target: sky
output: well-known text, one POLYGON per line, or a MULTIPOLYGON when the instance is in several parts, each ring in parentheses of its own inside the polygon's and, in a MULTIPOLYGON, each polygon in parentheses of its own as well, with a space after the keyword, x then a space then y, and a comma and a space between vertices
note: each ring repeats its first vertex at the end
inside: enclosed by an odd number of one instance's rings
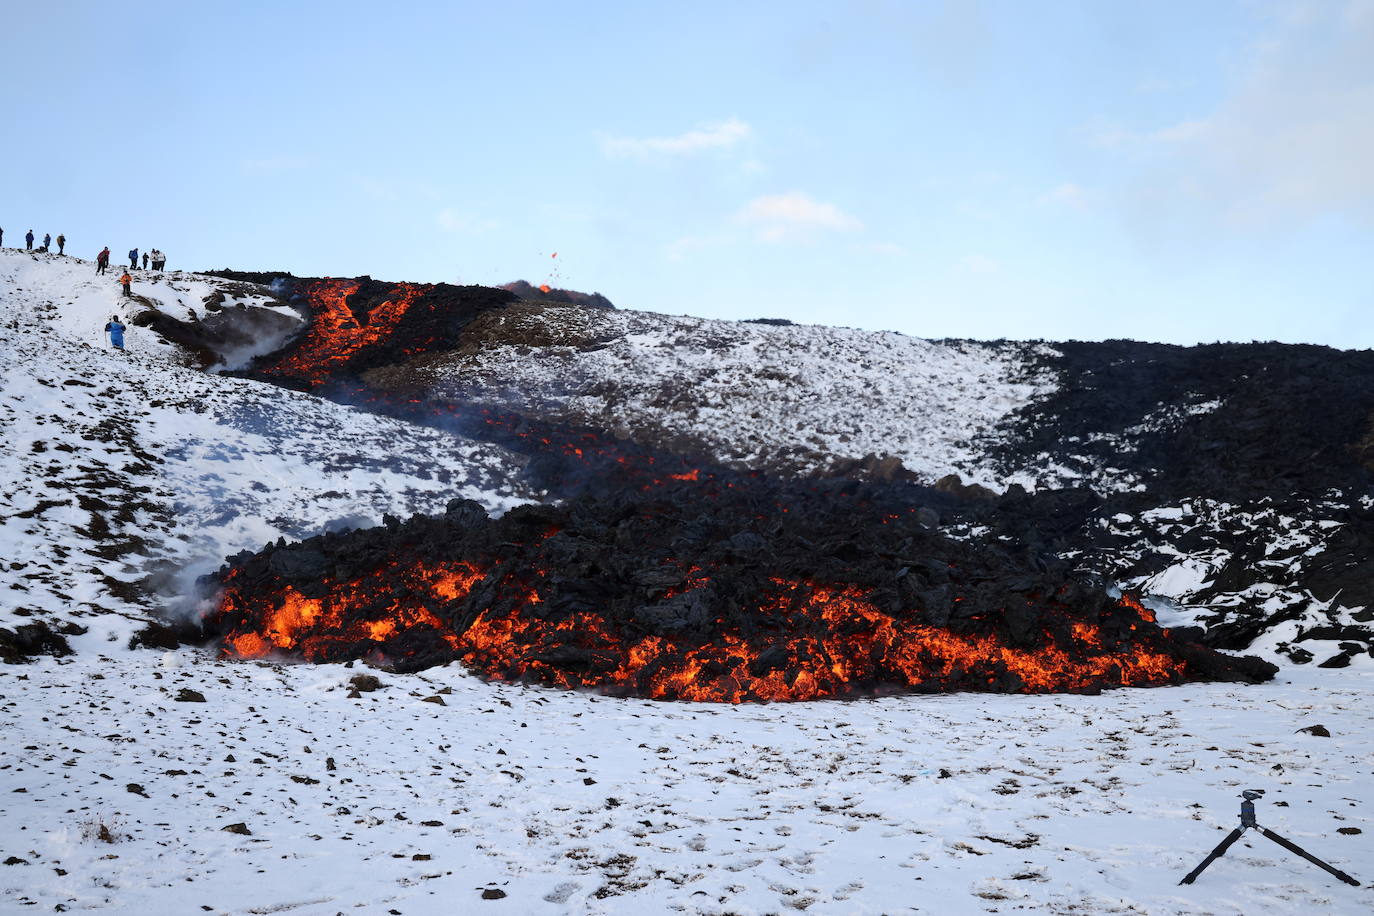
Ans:
POLYGON ((495 284, 521 279, 606 295, 620 307, 717 318, 773 317, 942 338, 1312 342, 1347 348, 1374 346, 1374 0, 1108 3, 1064 0, 756 2, 244 3, 12 3, 0 16, 0 64, 8 73, 0 104, 0 224, 11 247, 27 229, 66 235, 70 252, 90 259, 101 249, 163 248, 172 268, 286 270, 298 275, 495 284))

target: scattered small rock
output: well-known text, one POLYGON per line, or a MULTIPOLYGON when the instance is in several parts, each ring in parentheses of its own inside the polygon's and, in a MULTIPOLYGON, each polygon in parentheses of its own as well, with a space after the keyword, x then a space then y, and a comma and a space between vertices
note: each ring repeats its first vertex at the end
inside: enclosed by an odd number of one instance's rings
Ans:
POLYGON ((244 822, 239 823, 231 824, 221 828, 222 831, 246 836, 251 835, 251 832, 244 822))
POLYGON ((349 683, 356 692, 369 692, 377 690, 384 685, 376 676, 368 674, 356 674, 350 678, 349 683))
POLYGON ((1362 833, 1361 828, 1355 827, 1342 827, 1338 828, 1337 832, 1344 835, 1357 835, 1362 833))
MULTIPOLYGON (((3 864, 8 865, 29 864, 27 860, 16 856, 10 856, 4 860, 3 864)), ((504 893, 497 892, 502 896, 505 896, 504 893)))
POLYGON ((433 703, 439 705, 447 705, 441 696, 437 695, 433 695, 423 699, 422 702, 433 703))
POLYGON ((481 898, 485 900, 495 900, 504 898, 508 895, 503 891, 497 888, 487 888, 482 891, 481 898))
POLYGON ((175 701, 182 702, 198 702, 202 703, 206 702, 205 696, 200 692, 187 688, 181 688, 174 698, 175 701))
POLYGON ((136 783, 130 783, 126 785, 126 790, 131 793, 139 795, 146 798, 148 797, 142 786, 136 783))
POLYGON ((1299 729, 1298 732, 1305 733, 1313 736, 1322 737, 1331 737, 1329 730, 1324 725, 1318 724, 1299 729))

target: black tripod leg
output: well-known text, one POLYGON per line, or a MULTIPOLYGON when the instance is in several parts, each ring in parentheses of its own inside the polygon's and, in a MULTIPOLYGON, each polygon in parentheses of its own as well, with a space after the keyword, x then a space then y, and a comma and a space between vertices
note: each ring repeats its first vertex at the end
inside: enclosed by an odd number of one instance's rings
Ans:
POLYGON ((1266 828, 1260 827, 1261 833, 1282 847, 1300 856, 1330 873, 1347 884, 1359 887, 1360 883, 1354 878, 1312 855, 1305 850, 1266 828))
POLYGON ((1181 880, 1179 884, 1192 884, 1197 877, 1214 861, 1225 853, 1229 848, 1243 833, 1245 828, 1238 827, 1225 837, 1217 847, 1191 872, 1181 880))

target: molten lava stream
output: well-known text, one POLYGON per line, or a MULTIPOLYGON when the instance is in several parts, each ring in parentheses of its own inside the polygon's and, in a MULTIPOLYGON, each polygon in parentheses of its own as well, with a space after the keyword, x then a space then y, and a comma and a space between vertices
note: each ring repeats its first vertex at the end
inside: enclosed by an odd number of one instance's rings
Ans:
POLYGON ((874 607, 863 590, 851 587, 829 587, 778 579, 779 592, 759 612, 778 626, 768 638, 747 639, 737 631, 723 631, 706 643, 690 645, 678 639, 649 634, 631 642, 607 631, 604 618, 592 612, 574 613, 557 622, 512 613, 496 619, 482 614, 460 638, 460 654, 468 665, 502 680, 531 679, 561 686, 626 690, 655 698, 738 703, 753 700, 804 700, 839 696, 886 683, 919 689, 1009 689, 1029 693, 1177 683, 1186 674, 1184 662, 1134 646, 1111 652, 1104 650, 1099 626, 1084 622, 1073 623, 1072 654, 1050 640, 1040 648, 1022 649, 1000 644, 994 635, 959 635, 938 627, 904 625, 874 607))
POLYGON ((404 283, 395 286, 386 300, 372 309, 366 316, 366 323, 360 323, 348 305, 348 299, 358 291, 360 282, 352 280, 322 280, 302 285, 298 291, 311 305, 311 322, 305 333, 285 356, 265 370, 266 374, 293 377, 318 387, 359 352, 385 340, 414 303, 432 287, 428 285, 404 283))
POLYGON ((351 583, 327 582, 324 597, 310 599, 288 585, 275 597, 254 598, 243 595, 230 578, 220 600, 219 617, 242 621, 224 637, 226 650, 242 658, 259 658, 276 651, 300 655, 311 661, 332 660, 334 650, 348 651, 363 643, 374 643, 380 651, 399 636, 419 628, 430 630, 455 650, 459 644, 450 626, 430 609, 461 600, 486 573, 464 563, 432 568, 418 563, 391 566, 351 583))
MULTIPOLYGON (((1026 603, 1059 621, 1060 635, 1045 631, 1036 647, 1006 645, 994 630, 968 634, 919 623, 919 612, 902 621, 878 609, 866 589, 776 578, 750 618, 750 636, 718 620, 715 633, 694 638, 649 633, 623 622, 615 626, 593 609, 548 615, 544 592, 552 587, 543 572, 535 571, 532 585, 506 574, 499 589, 505 614, 481 609, 464 632, 453 632, 451 613, 488 574, 481 566, 465 563, 433 565, 396 563, 353 582, 327 582, 321 597, 308 597, 287 584, 276 595, 244 596, 231 572, 226 581, 218 615, 236 622, 224 639, 227 652, 250 659, 278 651, 319 662, 370 654, 384 658, 407 654, 406 637, 425 633, 476 673, 498 680, 531 680, 564 687, 590 687, 663 699, 723 702, 806 700, 847 695, 887 685, 924 691, 995 690, 1030 693, 1178 683, 1187 675, 1186 663, 1140 644, 1109 647, 1099 623, 1062 619, 1067 612, 1051 600, 1047 610, 1028 599, 1026 603)), ((710 585, 710 574, 690 566, 681 585, 664 590, 664 601, 710 585)), ((1153 617, 1132 598, 1120 601, 1143 623, 1153 617)))

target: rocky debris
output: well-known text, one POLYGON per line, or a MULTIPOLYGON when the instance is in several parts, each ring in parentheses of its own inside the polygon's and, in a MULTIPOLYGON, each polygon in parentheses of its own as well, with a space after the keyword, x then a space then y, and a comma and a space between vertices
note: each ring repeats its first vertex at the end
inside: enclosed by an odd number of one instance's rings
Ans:
POLYGON ((1311 726, 1305 727, 1298 730, 1300 733, 1304 733, 1318 737, 1332 737, 1329 731, 1324 725, 1316 724, 1311 726))
POLYGON ((530 678, 564 686, 594 686, 666 698, 727 699, 709 692, 731 683, 732 699, 797 698, 894 686, 925 690, 997 690, 1094 689, 1130 682, 1126 667, 1100 666, 1101 679, 1055 681, 1003 666, 996 651, 983 654, 982 663, 927 667, 919 641, 907 656, 900 635, 945 631, 957 646, 982 639, 1028 653, 1051 645, 1068 652, 1149 652, 1170 660, 1154 676, 1170 682, 1186 679, 1266 680, 1276 670, 1265 662, 1219 655, 1197 644, 1198 631, 1166 631, 1071 576, 1068 564, 1045 555, 1009 552, 990 544, 957 542, 922 524, 919 509, 926 498, 945 498, 936 491, 843 481, 782 481, 710 472, 662 482, 658 488, 583 495, 558 507, 527 505, 490 520, 475 504, 453 506, 442 516, 396 520, 377 528, 327 535, 234 558, 234 566, 202 582, 206 592, 226 594, 223 610, 205 621, 208 629, 249 647, 287 588, 340 609, 324 629, 301 630, 294 650, 317 662, 383 656, 398 670, 415 670, 460 658, 470 667, 504 679, 530 678), (840 678, 815 647, 827 639, 825 652, 856 651, 853 673, 840 678), (687 663, 689 656, 704 668, 690 687, 661 675, 687 663), (629 664, 629 649, 653 639, 662 657, 629 664), (878 640, 867 650, 868 627, 891 625, 899 638, 878 640), (424 585, 445 574, 464 576, 467 585, 429 589, 424 585), (1076 624, 1101 632, 1100 643, 1079 645, 1076 624), (493 644, 482 643, 485 626, 502 628, 493 644))
POLYGON ((44 655, 56 657, 64 657, 72 654, 72 649, 62 634, 54 630, 48 622, 40 619, 33 622, 20 625, 12 629, 0 627, 0 660, 7 664, 17 664, 31 660, 35 656, 44 655))
POLYGON ((934 487, 937 491, 951 494, 962 500, 969 501, 994 501, 999 496, 995 492, 979 484, 964 484, 960 476, 952 473, 941 478, 935 482, 934 487))
POLYGON ((496 900, 505 898, 508 894, 499 888, 486 888, 481 891, 481 899, 488 900, 496 900))
POLYGON ((202 703, 206 702, 206 698, 201 692, 188 688, 180 688, 174 700, 178 702, 197 702, 202 703))
POLYGON ((380 689, 383 685, 379 678, 374 675, 361 673, 353 675, 349 680, 349 683, 355 692, 371 692, 380 689))
POLYGON ((203 636, 198 625, 187 621, 170 623, 159 621, 152 621, 131 636, 128 647, 132 649, 143 647, 167 650, 175 650, 182 645, 194 645, 203 641, 203 636))
POLYGON ((522 279, 504 284, 500 288, 512 292, 522 300, 555 303, 610 310, 615 308, 609 299, 599 293, 586 293, 559 288, 545 288, 533 285, 522 279))
POLYGON ((252 835, 250 830, 243 821, 222 827, 220 831, 247 836, 252 835))

